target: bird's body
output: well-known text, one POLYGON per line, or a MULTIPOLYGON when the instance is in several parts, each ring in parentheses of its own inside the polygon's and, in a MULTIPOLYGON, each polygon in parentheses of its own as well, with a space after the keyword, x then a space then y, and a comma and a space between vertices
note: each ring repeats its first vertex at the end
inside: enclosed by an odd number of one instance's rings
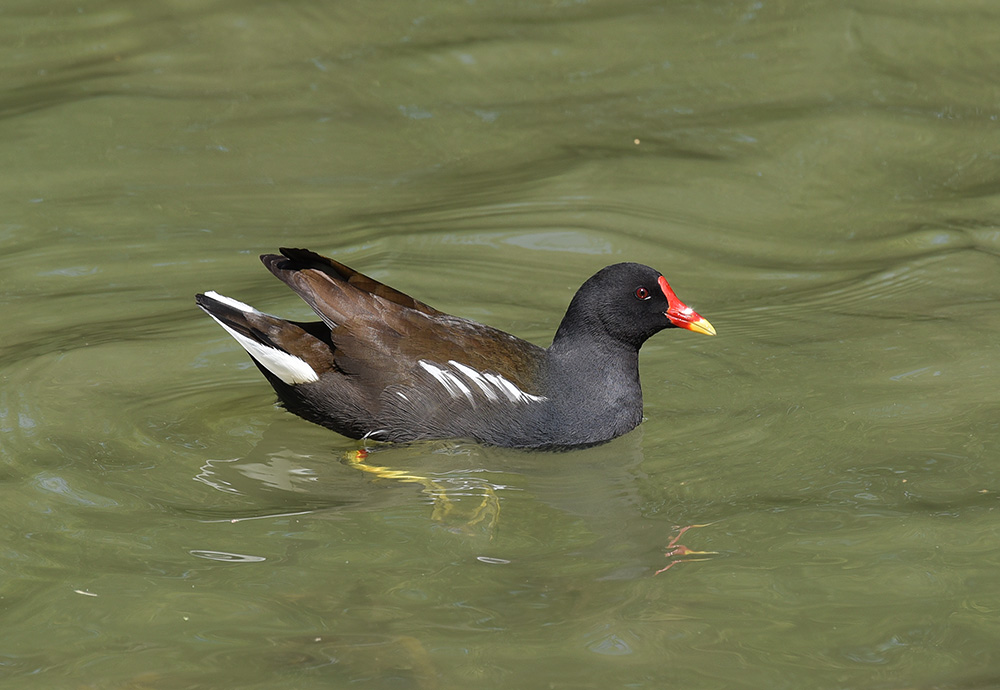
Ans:
POLYGON ((440 438, 465 438, 502 447, 553 448, 589 445, 606 441, 633 429, 642 419, 642 397, 638 371, 638 348, 650 335, 672 325, 715 334, 710 324, 680 302, 659 273, 638 264, 615 264, 597 273, 577 292, 550 347, 544 349, 497 329, 439 311, 335 261, 303 249, 282 249, 282 255, 262 255, 262 262, 311 306, 322 320, 308 323, 291 322, 260 312, 240 302, 211 292, 197 296, 197 303, 245 348, 290 412, 350 437, 400 442, 440 438))

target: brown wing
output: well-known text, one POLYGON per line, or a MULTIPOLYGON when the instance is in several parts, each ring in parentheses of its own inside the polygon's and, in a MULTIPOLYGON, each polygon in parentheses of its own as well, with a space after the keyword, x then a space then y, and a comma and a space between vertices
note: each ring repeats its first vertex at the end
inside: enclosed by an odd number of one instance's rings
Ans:
POLYGON ((478 371, 498 373, 530 394, 543 349, 497 329, 441 312, 398 291, 337 262, 304 249, 281 249, 284 256, 268 255, 260 257, 267 268, 296 292, 323 320, 331 330, 330 338, 335 348, 334 358, 337 368, 354 379, 358 386, 375 394, 392 385, 409 386, 424 378, 417 363, 422 360, 443 364, 453 360, 478 371))

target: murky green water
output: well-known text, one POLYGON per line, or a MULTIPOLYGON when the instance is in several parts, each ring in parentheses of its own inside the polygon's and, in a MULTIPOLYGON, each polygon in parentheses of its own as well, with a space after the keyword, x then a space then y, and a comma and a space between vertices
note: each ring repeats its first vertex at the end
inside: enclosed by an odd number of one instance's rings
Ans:
POLYGON ((8 3, 0 12, 0 153, 0 295, 5 325, 0 348, 0 674, 4 688, 172 689, 193 688, 983 688, 1000 686, 1000 314, 999 6, 986 2, 437 2, 8 3), (642 358, 647 420, 635 433, 588 451, 536 455, 447 442, 379 450, 369 459, 387 478, 349 464, 353 443, 274 408, 272 392, 235 343, 194 307, 193 293, 213 288, 275 313, 303 318, 308 309, 259 265, 255 256, 289 244, 329 253, 433 305, 547 344, 575 288, 601 265, 637 259, 663 270, 680 295, 719 328, 715 339, 670 330, 647 344, 642 358), (666 556, 678 546, 713 553, 666 556))

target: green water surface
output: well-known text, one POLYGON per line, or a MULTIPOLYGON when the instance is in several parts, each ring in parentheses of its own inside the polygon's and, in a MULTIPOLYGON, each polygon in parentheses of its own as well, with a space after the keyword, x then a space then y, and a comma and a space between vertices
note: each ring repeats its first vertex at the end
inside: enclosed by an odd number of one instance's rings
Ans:
POLYGON ((3 687, 132 690, 319 688, 814 688, 1000 688, 1000 85, 1000 5, 988 1, 514 2, 66 2, 13 0, 0 9, 0 314, 0 679, 3 687), (309 309, 261 267, 256 255, 295 245, 329 254, 438 308, 547 344, 575 288, 602 265, 631 259, 653 265, 720 333, 715 339, 672 329, 653 338, 641 353, 646 421, 634 432, 601 447, 565 453, 523 453, 452 441, 374 449, 368 473, 349 461, 360 445, 287 414, 237 344, 194 307, 193 293, 213 289, 273 313, 305 319, 309 309))

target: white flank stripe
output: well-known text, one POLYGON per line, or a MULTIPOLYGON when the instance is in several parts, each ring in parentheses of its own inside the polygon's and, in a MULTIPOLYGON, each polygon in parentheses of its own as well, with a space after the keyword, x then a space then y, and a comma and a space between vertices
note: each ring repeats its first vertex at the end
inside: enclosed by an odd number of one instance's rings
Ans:
POLYGON ((451 372, 432 363, 421 359, 418 363, 422 368, 433 376, 446 390, 452 397, 457 398, 463 393, 474 407, 475 403, 471 389, 459 378, 451 372))
MULTIPOLYGON (((478 388, 489 401, 495 402, 500 400, 498 393, 503 395, 510 403, 528 403, 546 401, 547 397, 528 394, 499 374, 489 372, 483 373, 451 359, 448 364, 452 366, 478 388)), ((463 395, 475 406, 473 391, 458 375, 445 368, 425 360, 419 360, 419 365, 436 379, 452 397, 457 398, 463 395)))
POLYGON ((526 393, 501 375, 487 372, 483 375, 494 385, 512 402, 540 402, 548 399, 543 396, 537 396, 526 393))
POLYGON ((449 363, 451 365, 478 387, 479 387, 490 401, 498 401, 499 397, 480 372, 473 369, 454 360, 450 360, 449 363))
POLYGON ((257 361, 269 371, 288 385, 316 382, 320 378, 309 364, 302 359, 278 349, 261 344, 234 330, 217 318, 208 314, 220 325, 257 361))

